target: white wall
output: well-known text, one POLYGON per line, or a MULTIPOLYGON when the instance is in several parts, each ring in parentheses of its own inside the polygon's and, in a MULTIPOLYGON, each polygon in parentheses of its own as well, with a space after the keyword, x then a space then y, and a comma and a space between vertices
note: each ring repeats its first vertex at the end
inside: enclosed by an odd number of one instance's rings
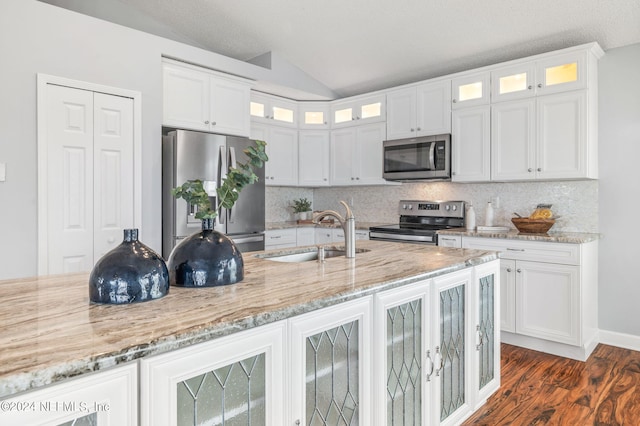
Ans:
POLYGON ((235 60, 190 46, 147 34, 34 0, 0 0, 0 162, 7 165, 6 182, 0 182, 0 279, 35 275, 37 271, 37 207, 36 74, 41 73, 142 92, 142 217, 143 225, 141 240, 157 251, 161 246, 161 160, 162 88, 161 59, 162 55, 181 59, 222 71, 263 81, 276 87, 286 82, 302 93, 306 90, 317 93, 320 86, 304 77, 293 79, 291 69, 283 76, 262 67, 235 60))
POLYGON ((640 336, 640 282, 638 271, 633 269, 640 259, 640 145, 640 78, 640 43, 608 51, 599 64, 599 182, 600 232, 604 235, 600 243, 599 272, 599 329, 640 336))

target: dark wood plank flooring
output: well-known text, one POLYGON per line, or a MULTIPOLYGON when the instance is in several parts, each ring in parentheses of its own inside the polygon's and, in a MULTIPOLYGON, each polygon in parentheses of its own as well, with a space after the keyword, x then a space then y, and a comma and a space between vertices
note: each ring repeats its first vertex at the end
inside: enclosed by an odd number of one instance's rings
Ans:
POLYGON ((502 344, 501 364, 502 372, 500 389, 488 399, 487 403, 462 424, 466 426, 473 425, 497 426, 502 425, 536 425, 581 426, 585 425, 612 426, 640 426, 640 352, 600 344, 585 363, 509 345, 502 344))

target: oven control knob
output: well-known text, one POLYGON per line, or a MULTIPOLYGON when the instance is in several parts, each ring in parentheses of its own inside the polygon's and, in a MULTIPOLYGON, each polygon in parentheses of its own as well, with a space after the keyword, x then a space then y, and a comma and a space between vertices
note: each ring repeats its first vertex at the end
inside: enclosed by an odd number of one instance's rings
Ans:
POLYGON ((450 205, 445 205, 445 210, 448 211, 452 208, 451 207, 450 205))
POLYGON ((453 211, 456 211, 457 210, 457 206, 455 205, 453 205, 452 208, 453 211))
POLYGON ((413 205, 409 204, 411 205, 408 205, 408 209, 411 210, 413 209, 413 205))
POLYGON ((406 210, 407 209, 407 205, 405 204, 403 204, 402 207, 402 209, 406 210))

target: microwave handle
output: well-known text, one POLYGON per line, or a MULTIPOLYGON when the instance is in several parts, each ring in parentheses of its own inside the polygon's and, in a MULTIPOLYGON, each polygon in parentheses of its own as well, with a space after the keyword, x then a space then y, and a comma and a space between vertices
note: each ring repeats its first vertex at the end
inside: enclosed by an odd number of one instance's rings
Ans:
POLYGON ((436 143, 432 143, 430 144, 429 155, 429 160, 430 170, 435 170, 435 151, 436 143))

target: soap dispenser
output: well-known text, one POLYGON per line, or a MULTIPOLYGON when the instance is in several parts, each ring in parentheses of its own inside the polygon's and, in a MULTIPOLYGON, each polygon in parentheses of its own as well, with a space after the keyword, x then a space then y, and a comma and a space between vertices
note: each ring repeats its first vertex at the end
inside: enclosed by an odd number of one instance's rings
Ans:
POLYGON ((466 222, 465 220, 467 230, 471 231, 475 230, 476 226, 476 216, 474 208, 472 203, 468 203, 468 208, 466 214, 466 222))
POLYGON ((493 207, 491 202, 489 201, 487 204, 486 208, 485 217, 485 224, 488 228, 493 226, 494 218, 494 212, 493 207))

